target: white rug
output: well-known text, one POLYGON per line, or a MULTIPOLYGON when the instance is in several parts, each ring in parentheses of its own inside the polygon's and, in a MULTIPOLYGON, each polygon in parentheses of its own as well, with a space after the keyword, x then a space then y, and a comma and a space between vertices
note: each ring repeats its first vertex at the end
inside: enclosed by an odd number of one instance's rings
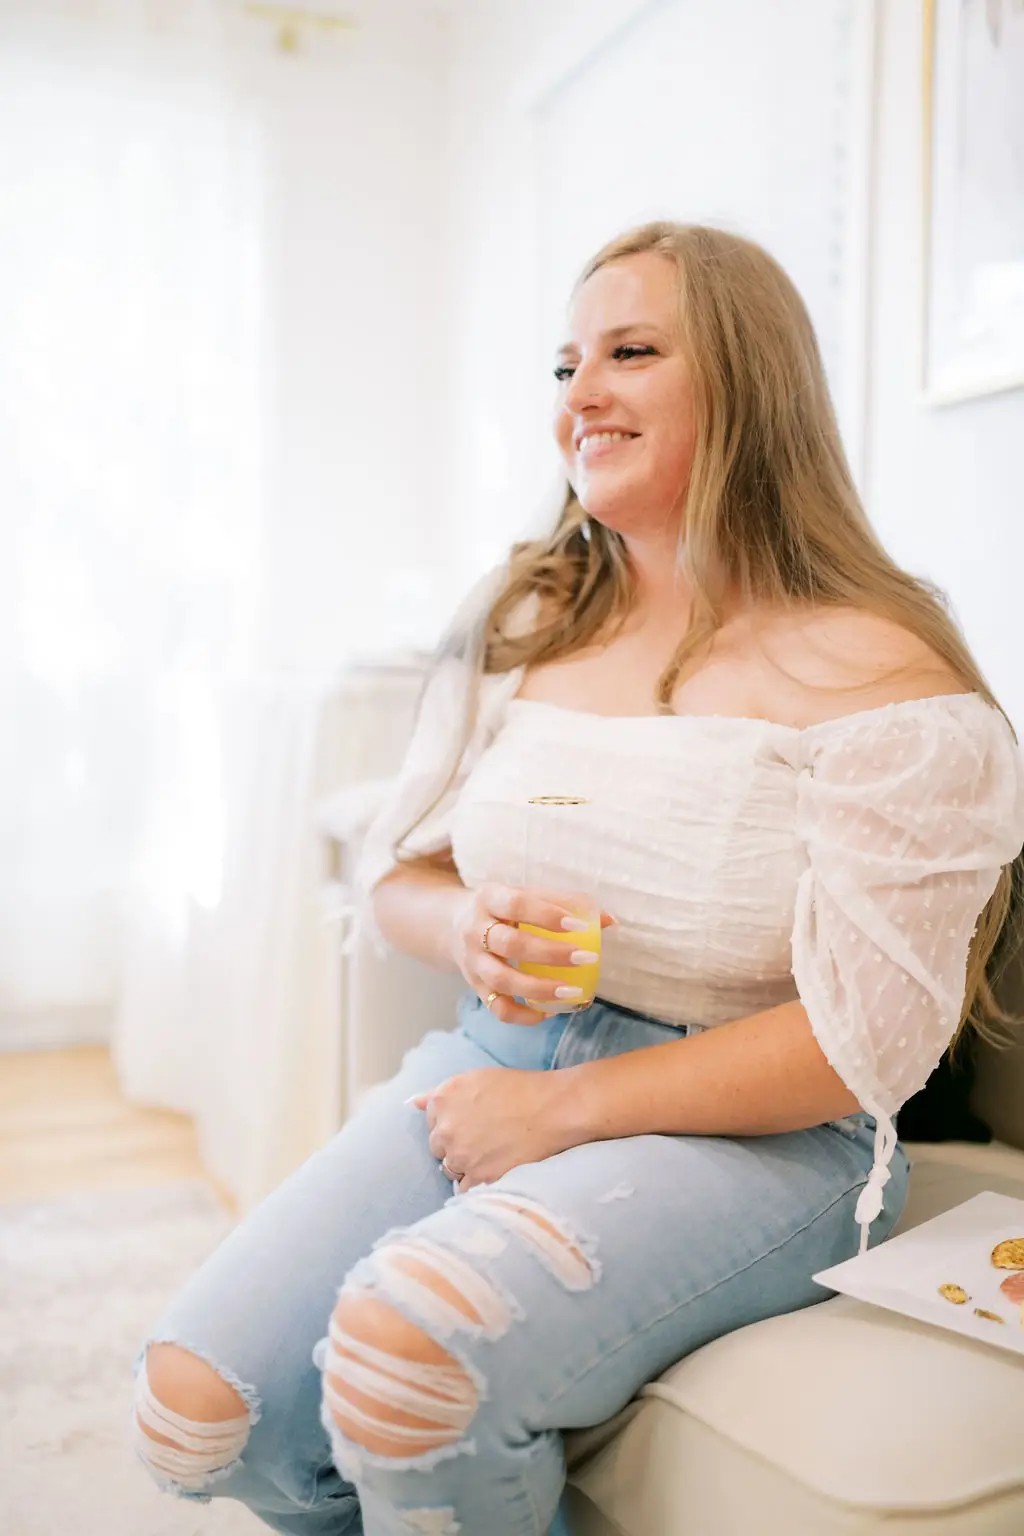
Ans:
POLYGON ((45 1202, 0 1206, 0 1531, 6 1536, 254 1536, 269 1529, 239 1504, 225 1499, 204 1506, 160 1493, 134 1458, 129 1441, 133 1357, 167 1301, 230 1228, 231 1221, 202 1181, 188 1181, 149 1188, 69 1195, 45 1202))

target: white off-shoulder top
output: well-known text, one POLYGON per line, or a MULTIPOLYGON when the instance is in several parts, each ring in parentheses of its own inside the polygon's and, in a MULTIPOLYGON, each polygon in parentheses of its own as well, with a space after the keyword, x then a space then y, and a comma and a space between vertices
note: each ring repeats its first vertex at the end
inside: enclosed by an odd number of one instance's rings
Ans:
MULTIPOLYGON (((1024 761, 1005 718, 974 692, 889 704, 800 729, 756 718, 680 715, 609 717, 518 698, 523 669, 483 678, 472 734, 448 791, 402 850, 422 855, 449 848, 467 887, 491 880, 591 891, 619 922, 603 936, 600 996, 666 1021, 706 1028, 799 998, 826 1059, 877 1124, 874 1168, 855 1209, 864 1251, 870 1222, 878 1215, 896 1138, 893 1116, 936 1067, 960 1019, 969 941, 1002 869, 1024 842, 1024 761), (585 805, 537 807, 529 801, 543 795, 581 797, 585 805)), ((416 731, 391 797, 367 835, 357 877, 360 918, 381 946, 368 897, 395 862, 392 844, 445 781, 460 720, 459 667, 442 665, 424 697, 416 731)))

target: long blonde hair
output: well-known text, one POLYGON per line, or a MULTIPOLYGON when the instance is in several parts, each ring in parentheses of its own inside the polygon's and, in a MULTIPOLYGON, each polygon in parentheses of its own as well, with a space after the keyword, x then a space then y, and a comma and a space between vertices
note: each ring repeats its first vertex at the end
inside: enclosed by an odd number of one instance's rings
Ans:
MULTIPOLYGON (((797 289, 776 261, 754 242, 711 227, 654 221, 611 240, 585 265, 573 293, 604 265, 635 254, 655 253, 673 261, 678 276, 680 334, 690 363, 695 419, 695 449, 679 541, 693 607, 687 632, 658 681, 656 701, 666 711, 683 671, 703 655, 723 622, 725 593, 732 589, 746 605, 855 607, 890 619, 925 642, 960 682, 1000 708, 936 588, 899 568, 880 544, 863 511, 843 448, 813 327, 797 289)), ((472 635, 459 639, 476 673, 499 673, 569 655, 625 622, 634 588, 623 539, 586 514, 570 485, 551 534, 512 546, 503 587, 472 635), (533 593, 540 597, 538 622, 524 634, 513 619, 533 593)), ((980 917, 968 957, 964 1006, 954 1044, 968 1024, 989 1034, 992 1021, 1011 1021, 993 994, 990 964, 998 943, 1001 970, 1024 865, 1020 857, 1002 871, 995 892, 980 917)))

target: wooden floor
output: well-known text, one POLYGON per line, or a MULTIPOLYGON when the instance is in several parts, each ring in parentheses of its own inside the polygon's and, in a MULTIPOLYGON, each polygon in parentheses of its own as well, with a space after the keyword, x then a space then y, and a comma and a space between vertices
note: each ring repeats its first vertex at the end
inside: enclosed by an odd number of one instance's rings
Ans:
POLYGON ((195 1178, 204 1178, 226 1209, 235 1215, 232 1198, 210 1177, 200 1161, 193 1122, 185 1115, 129 1104, 121 1096, 108 1051, 102 1046, 82 1046, 71 1049, 25 1053, 0 1053, 0 1201, 37 1200, 84 1189, 118 1189, 195 1178))

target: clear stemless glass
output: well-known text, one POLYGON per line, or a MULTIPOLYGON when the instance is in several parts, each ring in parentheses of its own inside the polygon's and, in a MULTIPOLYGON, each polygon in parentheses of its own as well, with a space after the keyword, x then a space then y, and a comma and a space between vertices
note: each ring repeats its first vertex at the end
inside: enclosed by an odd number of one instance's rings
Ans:
MULTIPOLYGON (((580 927, 571 931, 546 929, 527 923, 518 925, 525 931, 565 945, 567 949, 566 964, 557 966, 523 961, 518 968, 526 974, 556 980, 564 985, 582 988, 582 998, 545 1001, 523 998, 528 1005, 543 1014, 582 1011, 593 1003, 599 983, 601 943, 601 908, 596 893, 557 889, 552 892, 573 916, 579 919, 580 927), (588 950, 598 957, 595 961, 576 966, 569 961, 569 952, 578 949, 588 950)), ((573 831, 571 818, 576 808, 586 806, 590 802, 583 796, 539 795, 527 799, 523 846, 523 885, 548 885, 535 877, 532 853, 535 847, 547 848, 556 827, 561 838, 573 831)))

